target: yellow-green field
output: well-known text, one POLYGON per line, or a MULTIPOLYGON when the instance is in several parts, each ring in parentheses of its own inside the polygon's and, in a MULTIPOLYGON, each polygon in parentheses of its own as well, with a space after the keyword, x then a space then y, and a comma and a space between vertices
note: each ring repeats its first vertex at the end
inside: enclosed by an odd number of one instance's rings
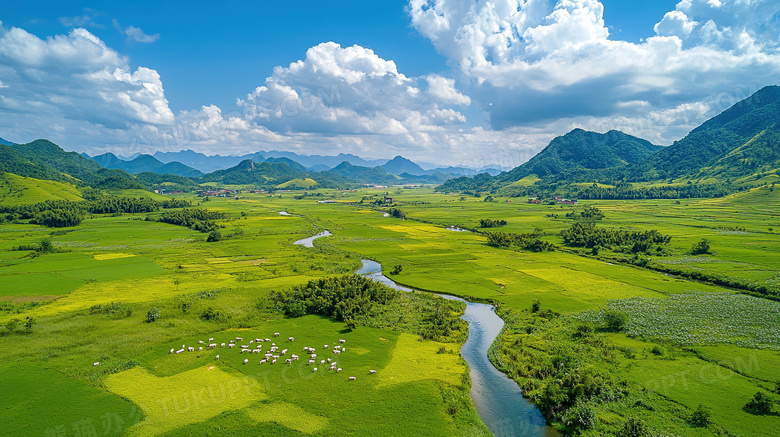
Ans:
MULTIPOLYGON (((93 424, 98 435, 388 435, 387 423, 392 423, 394 435, 488 435, 471 404, 452 412, 448 395, 468 392, 467 367, 458 355, 438 351, 459 349, 459 344, 422 340, 413 333, 361 326, 348 333, 344 324, 319 316, 287 318, 274 308, 271 294, 314 279, 354 272, 364 257, 404 269, 391 279, 410 287, 492 302, 512 318, 502 344, 511 349, 519 338, 545 353, 555 339, 525 328, 525 320, 533 320, 544 334, 576 322, 579 313, 603 308, 609 301, 637 297, 664 299, 679 293, 737 292, 708 283, 692 281, 572 249, 541 253, 490 247, 481 233, 447 231, 449 225, 477 231, 480 218, 507 220, 501 231, 523 233, 541 227, 546 241, 563 246, 558 232, 569 227, 571 206, 527 204, 524 198, 499 198, 494 201, 394 187, 354 191, 315 190, 321 196, 295 198, 299 191, 211 199, 200 206, 230 215, 219 223, 224 240, 207 244, 205 234, 187 228, 146 220, 147 214, 95 215, 76 227, 55 230, 23 223, 0 225, 0 325, 17 323, 12 330, 0 326, 1 391, 15 396, 0 399, 8 435, 38 435, 93 424), (338 338, 346 339, 347 352, 337 358, 344 372, 313 371, 306 363, 259 365, 262 356, 222 348, 169 355, 170 348, 199 345, 198 340, 267 337, 276 332, 295 337, 295 354, 304 345, 332 344, 338 338), (368 202, 387 191, 409 219, 386 217, 368 202), (33 256, 16 246, 35 244, 48 237, 60 252, 33 256), (313 250, 291 244, 327 228, 334 236, 316 240, 313 250), (24 420, 34 404, 34 415, 57 409, 57 416, 32 424, 24 420), (544 319, 528 313, 536 300, 556 318, 544 319), (83 394, 72 407, 60 404, 72 392, 83 394), (160 319, 147 324, 147 313, 153 306, 160 311, 160 319), (200 316, 211 309, 224 317, 213 321, 200 316), (36 320, 28 334, 22 326, 27 316, 36 320), (111 304, 121 304, 130 311, 111 313, 111 304), (115 424, 106 431, 100 417, 115 424), (337 199, 340 203, 318 204, 323 199, 337 199)), ((657 409, 657 414, 639 414, 660 433, 708 436, 724 432, 746 436, 768 436, 780 423, 777 415, 754 416, 741 408, 756 391, 771 392, 780 376, 780 351, 742 348, 727 344, 679 345, 669 340, 596 332, 590 338, 615 356, 602 367, 657 409), (685 419, 700 403, 712 410, 711 427, 692 427, 685 419), (661 346, 663 356, 649 350, 661 346), (683 384, 680 375, 694 375, 683 384)), ((606 213, 599 226, 628 230, 656 230, 672 236, 669 256, 649 257, 654 265, 680 267, 770 285, 780 282, 780 193, 759 188, 721 199, 697 200, 587 201, 606 213), (690 247, 701 238, 711 239, 713 254, 692 257, 690 247)), ((598 413, 602 420, 592 435, 608 435, 636 412, 633 406, 610 401, 598 413)), ((187 194, 176 196, 197 204, 203 200, 187 194)), ((126 195, 162 197, 143 192, 122 192, 126 195)), ((2 201, 17 202, 8 194, 2 201)))

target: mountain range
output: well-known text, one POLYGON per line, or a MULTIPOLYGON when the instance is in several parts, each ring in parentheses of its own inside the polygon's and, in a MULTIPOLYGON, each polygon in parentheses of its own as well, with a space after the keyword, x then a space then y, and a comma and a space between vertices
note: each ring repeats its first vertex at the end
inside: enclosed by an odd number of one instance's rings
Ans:
POLYGON ((707 121, 680 140, 667 147, 656 146, 645 140, 617 131, 599 133, 576 129, 551 141, 549 145, 527 162, 512 170, 495 176, 462 177, 449 180, 437 188, 443 191, 494 192, 529 191, 528 187, 537 185, 560 186, 568 183, 599 182, 612 185, 634 182, 663 181, 668 183, 686 181, 709 184, 722 183, 756 184, 775 180, 780 174, 780 86, 768 86, 707 121))
POLYGON ((259 152, 228 167, 206 173, 172 158, 177 157, 190 163, 214 160, 217 166, 224 166, 238 157, 211 157, 191 151, 137 156, 129 161, 109 153, 90 158, 74 152, 67 152, 45 138, 25 144, 10 144, 0 138, 0 171, 38 179, 67 182, 79 187, 108 188, 150 188, 161 186, 191 189, 204 182, 252 185, 269 189, 290 188, 350 188, 365 184, 406 184, 415 183, 442 184, 438 189, 443 191, 517 193, 542 186, 555 189, 573 184, 580 186, 598 182, 615 186, 647 181, 669 184, 736 184, 740 186, 775 182, 780 174, 780 87, 770 85, 692 130, 686 137, 667 147, 654 145, 647 141, 618 131, 599 133, 577 129, 554 139, 539 153, 527 162, 511 170, 496 175, 468 173, 457 167, 426 170, 411 160, 398 156, 388 161, 369 161, 350 155, 327 157, 320 155, 305 156, 289 152, 282 156, 265 156, 259 152), (340 158, 347 158, 333 166, 328 166, 340 158), (353 164, 350 160, 367 165, 353 164))

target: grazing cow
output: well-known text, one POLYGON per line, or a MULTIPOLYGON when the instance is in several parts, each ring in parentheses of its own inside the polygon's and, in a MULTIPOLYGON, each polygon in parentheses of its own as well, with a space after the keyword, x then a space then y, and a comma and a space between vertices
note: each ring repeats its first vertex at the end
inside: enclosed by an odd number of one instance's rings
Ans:
POLYGON ((236 346, 234 343, 232 343, 228 345, 231 349, 232 348, 236 346))
POLYGON ((179 349, 181 350, 178 350, 177 349, 176 354, 180 354, 180 353, 184 352, 184 349, 179 349))
POLYGON ((326 343, 323 347, 324 349, 328 349, 329 345, 327 344, 326 343))
POLYGON ((308 346, 304 346, 306 347, 303 347, 303 351, 305 352, 309 351, 310 348, 308 346))
POLYGON ((347 340, 341 339, 340 338, 339 343, 344 344, 346 341, 347 340))
POLYGON ((283 349, 280 354, 283 355, 285 355, 287 353, 288 349, 283 349))
POLYGON ((243 362, 246 366, 247 363, 248 365, 249 359, 245 359, 243 362))
POLYGON ((337 374, 338 373, 342 372, 343 369, 341 368, 337 368, 336 372, 337 370, 337 374))
POLYGON ((275 364, 277 360, 275 359, 274 358, 271 362, 271 364, 275 364))
POLYGON ((236 340, 229 340, 229 344, 230 342, 231 344, 236 342, 234 341, 236 340))
POLYGON ((216 355, 215 360, 219 360, 219 355, 216 355))
POLYGON ((263 364, 267 362, 267 359, 262 359, 264 360, 260 360, 259 364, 263 364))
POLYGON ((243 341, 243 338, 242 337, 238 337, 237 335, 236 340, 237 341, 243 341))
POLYGON ((342 348, 341 347, 340 352, 345 352, 346 350, 346 348, 342 348))
POLYGON ((208 341, 211 342, 215 339, 213 338, 209 338, 208 341))
POLYGON ((203 348, 201 345, 198 349, 198 351, 202 351, 203 349, 203 348))
POLYGON ((256 338, 255 341, 256 342, 263 342, 264 340, 260 338, 256 338))
POLYGON ((292 336, 288 338, 288 341, 292 342, 293 340, 294 342, 294 336, 293 338, 292 336))
POLYGON ((333 353, 338 356, 339 354, 340 356, 341 351, 337 350, 334 350, 333 353))
POLYGON ((313 369, 313 373, 316 373, 318 369, 316 368, 318 367, 314 367, 313 369))
POLYGON ((325 360, 321 360, 321 365, 324 365, 326 361, 325 360))
POLYGON ((299 358, 299 356, 295 354, 292 354, 291 357, 293 360, 298 360, 299 358))
POLYGON ((368 372, 372 375, 373 375, 377 373, 376 370, 371 370, 368 372))
POLYGON ((203 340, 199 340, 198 343, 200 344, 204 344, 204 341, 203 340))
POLYGON ((173 354, 175 351, 175 349, 173 348, 171 348, 169 354, 173 354))
POLYGON ((349 379, 349 381, 355 381, 356 379, 356 377, 352 376, 350 376, 349 379))
POLYGON ((331 363, 329 362, 331 362, 331 358, 327 358, 327 362, 331 363))
POLYGON ((207 346, 211 349, 214 349, 217 345, 216 343, 212 343, 207 346))
POLYGON ((100 364, 99 362, 95 362, 94 364, 93 362, 93 367, 96 367, 100 365, 100 364))
POLYGON ((220 347, 225 347, 226 343, 225 344, 224 342, 220 344, 220 347))
POLYGON ((290 359, 286 359, 285 362, 287 364, 292 364, 292 361, 294 360, 290 359))
POLYGON ((265 342, 270 342, 272 341, 268 338, 265 338, 265 342))
POLYGON ((274 333, 274 337, 279 337, 280 335, 280 333, 276 332, 274 333))
POLYGON ((193 347, 188 347, 188 351, 193 352, 191 351, 195 351, 195 348, 193 347))

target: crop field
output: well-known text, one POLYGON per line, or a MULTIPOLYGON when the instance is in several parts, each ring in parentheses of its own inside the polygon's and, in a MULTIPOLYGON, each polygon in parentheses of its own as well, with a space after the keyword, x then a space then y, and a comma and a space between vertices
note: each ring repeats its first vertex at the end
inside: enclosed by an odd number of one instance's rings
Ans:
MULTIPOLYGON (((581 249, 565 248, 559 232, 570 227, 572 206, 527 204, 523 198, 485 199, 437 193, 427 189, 388 189, 407 220, 385 216, 389 207, 369 204, 385 192, 369 188, 356 191, 312 190, 304 197, 297 191, 204 200, 188 194, 175 196, 230 217, 219 222, 222 241, 208 243, 204 233, 150 220, 162 213, 91 216, 75 227, 55 230, 28 224, 0 224, 0 362, 2 392, 25 392, 25 399, 1 397, 0 404, 17 435, 44 435, 59 430, 73 436, 76 428, 93 426, 104 435, 381 435, 390 422, 399 435, 488 435, 469 400, 453 402, 453 393, 468 393, 468 368, 458 354, 439 352, 458 350, 459 344, 423 340, 400 323, 394 330, 363 326, 349 332, 343 323, 316 315, 287 318, 275 308, 272 295, 313 279, 355 272, 363 257, 381 262, 390 278, 404 286, 496 303, 510 328, 499 343, 510 349, 522 337, 551 360, 559 345, 570 341, 578 323, 594 326, 593 339, 615 359, 608 367, 610 376, 641 392, 664 420, 647 420, 655 428, 680 435, 769 435, 780 423, 776 415, 756 416, 741 409, 758 390, 771 395, 780 372, 778 303, 710 284, 614 260, 621 254, 592 255, 581 249), (337 358, 343 373, 328 372, 318 361, 316 374, 306 362, 259 364, 263 354, 245 354, 226 348, 169 354, 171 348, 202 347, 198 340, 267 337, 280 331, 280 347, 293 335, 296 355, 304 345, 321 347, 344 338, 347 351, 337 358), (481 231, 528 233, 537 228, 560 250, 542 252, 490 247, 481 231), (604 309, 618 310, 629 317, 624 332, 602 332, 599 314, 604 309), (688 427, 686 418, 700 403, 713 411, 710 427, 688 427), (35 255, 17 246, 36 244, 49 238, 57 252, 35 255), (324 230, 334 234, 306 248, 291 243, 324 230), (507 221, 498 229, 479 229, 480 218, 507 221), (51 406, 69 396, 79 401, 53 415, 51 406), (147 323, 147 311, 159 309, 159 320, 147 323), (28 334, 23 326, 26 316, 36 319, 28 334), (26 421, 24 410, 46 420, 26 421), (545 316, 529 312, 536 301, 545 316), (399 274, 388 274, 393 265, 403 267, 399 274), (472 231, 448 231, 449 225, 472 231)), ((596 226, 627 230, 657 230, 672 237, 667 256, 650 256, 651 266, 687 269, 763 284, 777 284, 780 261, 780 196, 760 188, 722 199, 671 201, 586 201, 605 213, 596 226), (693 256, 689 249, 702 238, 711 240, 711 254, 693 256)), ((604 419, 594 431, 608 435, 636 410, 624 399, 599 410, 604 419)))

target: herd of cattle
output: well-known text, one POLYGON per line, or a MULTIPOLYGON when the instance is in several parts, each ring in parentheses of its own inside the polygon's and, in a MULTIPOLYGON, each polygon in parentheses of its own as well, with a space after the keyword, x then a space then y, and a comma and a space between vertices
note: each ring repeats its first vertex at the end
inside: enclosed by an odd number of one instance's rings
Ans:
MULTIPOLYGON (((169 354, 180 354, 186 351, 191 352, 201 351, 206 347, 210 349, 224 348, 237 349, 240 353, 263 354, 263 344, 271 344, 264 354, 264 358, 258 361, 259 365, 268 364, 272 365, 284 357, 285 364, 292 364, 300 359, 299 355, 291 353, 287 359, 289 348, 281 348, 270 338, 256 338, 243 344, 244 339, 238 336, 226 342, 218 343, 214 342, 214 338, 209 338, 208 342, 200 340, 197 347, 182 345, 180 349, 171 348, 169 354)), ((329 344, 323 344, 322 349, 329 350, 337 357, 346 351, 344 345, 347 340, 341 339, 331 348, 329 344)), ((316 348, 304 345, 302 352, 308 354, 308 365, 317 365, 318 354, 316 348)), ((344 370, 336 364, 335 358, 320 359, 319 364, 329 366, 328 370, 340 373, 344 370)), ((348 381, 356 381, 356 376, 349 376, 348 381)), ((287 342, 291 343, 295 341, 295 337, 289 337, 287 342)), ((251 363, 249 358, 243 360, 244 365, 251 363)), ((376 370, 369 370, 370 375, 376 374, 376 370)), ((316 373, 319 367, 313 367, 312 372, 316 373)), ((276 332, 272 336, 279 337, 280 333, 276 332)), ((221 355, 216 355, 215 359, 219 360, 221 355)))

